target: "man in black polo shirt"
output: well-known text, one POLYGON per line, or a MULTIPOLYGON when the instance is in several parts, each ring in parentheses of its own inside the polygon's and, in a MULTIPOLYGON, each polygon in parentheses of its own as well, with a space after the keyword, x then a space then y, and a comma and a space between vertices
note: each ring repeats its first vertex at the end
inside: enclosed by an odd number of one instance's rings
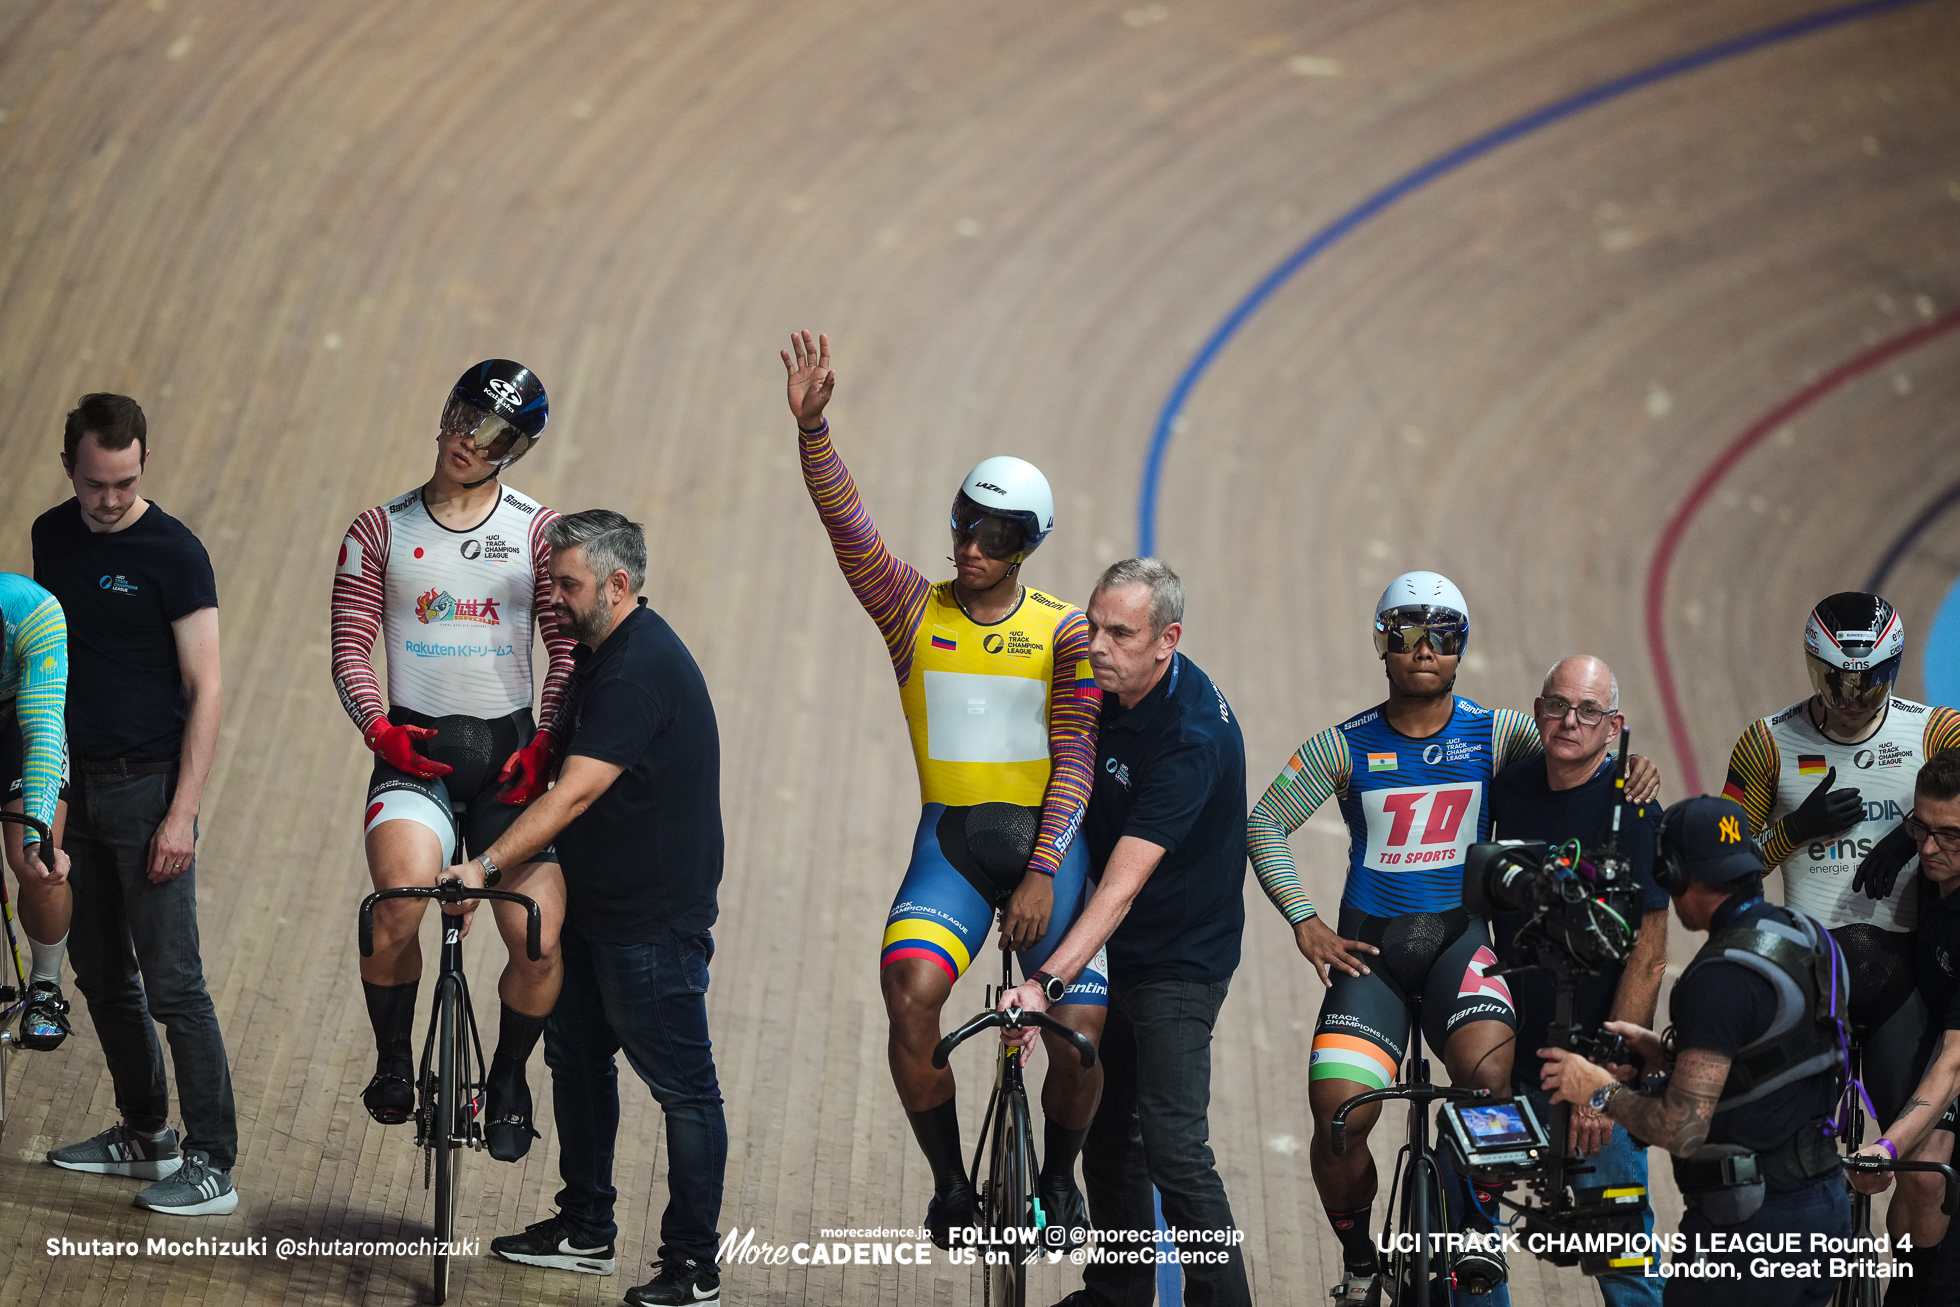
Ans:
MULTIPOLYGON (((1210 1040, 1240 954, 1245 862, 1245 769, 1241 730, 1225 699, 1205 674, 1178 650, 1184 595, 1177 575, 1155 558, 1119 562, 1104 572, 1089 603, 1090 661, 1103 698, 1096 775, 1082 830, 1099 886, 1074 926, 1035 976, 1002 996, 1001 1005, 1043 1011, 1106 942, 1111 996, 1101 1050, 1106 1082, 1082 1157, 1093 1224, 1104 1231, 1153 1229, 1152 1180, 1160 1188, 1166 1225, 1177 1233, 1190 1303, 1250 1304, 1249 1290, 1230 1205, 1209 1146, 1210 1040)), ((1158 1277, 1154 1265, 1095 1263, 1084 1272, 1084 1287, 1063 1300, 1067 1307, 1148 1305, 1158 1277)))
POLYGON ((48 1161, 66 1169, 155 1180, 135 1197, 136 1205, 176 1215, 223 1215, 238 1206, 231 1175, 237 1151, 235 1108, 224 1043, 202 971, 196 910, 194 862, 197 814, 219 732, 221 701, 217 594, 208 554, 189 529, 138 493, 147 452, 145 415, 128 396, 91 393, 67 416, 62 457, 76 496, 43 514, 32 526, 35 579, 60 600, 69 625, 66 723, 73 761, 64 847, 73 861, 70 958, 104 1051, 122 1121, 93 1138, 50 1151, 48 1161), (166 1120, 170 1101, 154 1021, 166 1027, 185 1125, 181 1148, 166 1120))
POLYGON ((629 1305, 720 1302, 716 1259, 727 1133, 708 1029, 705 996, 723 855, 717 725, 704 678, 676 633, 637 594, 645 578, 646 550, 641 528, 614 511, 591 510, 559 518, 548 527, 554 612, 579 643, 571 698, 562 720, 572 723, 557 782, 475 861, 449 871, 481 886, 487 866, 514 866, 555 842, 568 891, 561 945, 565 980, 544 1034, 546 1061, 552 1072, 562 1180, 557 1215, 491 1242, 495 1255, 527 1264, 606 1275, 614 1269, 613 1159, 619 1112, 615 1056, 620 1050, 657 1099, 665 1115, 669 1201, 663 1215, 657 1277, 625 1293, 629 1305))

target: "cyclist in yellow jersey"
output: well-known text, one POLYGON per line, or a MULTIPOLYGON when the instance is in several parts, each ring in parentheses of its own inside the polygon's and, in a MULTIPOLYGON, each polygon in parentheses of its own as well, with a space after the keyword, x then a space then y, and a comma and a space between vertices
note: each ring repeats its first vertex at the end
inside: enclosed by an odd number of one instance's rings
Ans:
MULTIPOLYGON (((934 1174, 935 1193, 926 1221, 936 1243, 948 1246, 949 1230, 970 1224, 971 1198, 961 1149, 952 1072, 930 1066, 942 1007, 1002 909, 1002 947, 1014 947, 1031 978, 1073 923, 1089 895, 1086 852, 1075 839, 1089 792, 1099 698, 1087 660, 1088 627, 1080 609, 1018 583, 1019 566, 1053 527, 1052 497, 1039 471, 1018 458, 990 458, 970 472, 953 506, 955 580, 935 584, 887 551, 829 437, 823 413, 836 384, 827 339, 801 332, 783 356, 806 482, 849 584, 884 636, 897 678, 920 776, 923 807, 908 871, 888 916, 881 961, 881 986, 890 1021, 889 1058, 899 1095, 934 1174), (1025 867, 1002 883, 967 846, 968 816, 981 804, 1028 808, 1037 833, 1025 867)), ((1039 1188, 1051 1225, 1085 1227, 1088 1213, 1072 1173, 1101 1091, 1101 1069, 1084 1070, 1066 1045, 1046 1034, 1052 1045, 1042 1095, 1046 1143, 1039 1188)), ((1101 955, 1063 993, 1053 1017, 1097 1041, 1108 1001, 1101 955)))

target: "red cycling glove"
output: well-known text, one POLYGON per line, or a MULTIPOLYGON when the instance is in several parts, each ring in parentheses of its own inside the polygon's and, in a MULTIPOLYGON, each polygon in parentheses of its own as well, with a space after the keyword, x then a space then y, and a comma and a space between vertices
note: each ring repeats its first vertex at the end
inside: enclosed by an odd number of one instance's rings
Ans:
POLYGON ((437 734, 435 729, 394 724, 382 719, 370 730, 364 740, 369 748, 399 770, 423 779, 431 779, 447 775, 453 770, 451 766, 428 758, 416 752, 415 741, 431 739, 437 734))
POLYGON ((516 806, 530 804, 546 791, 556 751, 556 742, 548 730, 540 729, 535 734, 531 742, 511 755, 498 775, 499 782, 509 782, 508 786, 499 796, 499 803, 516 806))

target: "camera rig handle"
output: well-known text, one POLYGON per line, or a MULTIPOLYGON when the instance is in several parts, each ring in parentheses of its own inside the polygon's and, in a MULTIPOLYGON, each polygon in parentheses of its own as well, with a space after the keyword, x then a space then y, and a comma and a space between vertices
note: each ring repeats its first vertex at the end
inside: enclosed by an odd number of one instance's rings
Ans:
POLYGON ((1613 775, 1615 801, 1608 835, 1602 851, 1608 855, 1617 854, 1625 809, 1627 805, 1626 788, 1630 743, 1630 733, 1624 726, 1620 733, 1613 775))

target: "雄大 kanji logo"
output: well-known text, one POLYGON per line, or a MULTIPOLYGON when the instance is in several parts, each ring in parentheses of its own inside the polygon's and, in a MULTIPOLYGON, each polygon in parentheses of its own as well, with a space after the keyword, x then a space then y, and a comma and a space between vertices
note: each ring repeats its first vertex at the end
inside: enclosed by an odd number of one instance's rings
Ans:
POLYGON ((432 589, 416 599, 416 614, 418 621, 427 624, 464 621, 493 625, 501 624, 496 599, 487 597, 481 600, 456 600, 447 593, 432 589))

